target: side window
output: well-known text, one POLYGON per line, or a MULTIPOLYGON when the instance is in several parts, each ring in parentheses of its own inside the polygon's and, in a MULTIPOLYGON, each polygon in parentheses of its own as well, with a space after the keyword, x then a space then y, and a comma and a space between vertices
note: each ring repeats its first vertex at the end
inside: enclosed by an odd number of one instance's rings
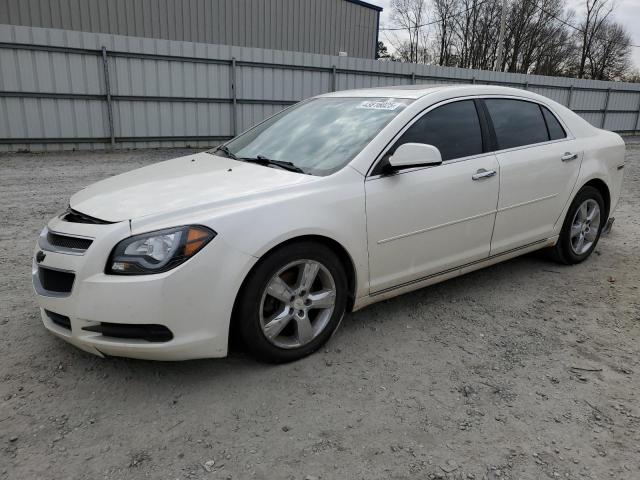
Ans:
POLYGON ((556 140, 566 138, 567 134, 555 116, 544 106, 540 105, 546 123, 550 138, 550 140, 556 140))
POLYGON ((485 102, 493 123, 499 149, 505 149, 549 141, 549 136, 543 116, 538 104, 526 101, 507 99, 486 99, 485 102))
POLYGON ((443 161, 483 153, 481 126, 473 100, 466 100, 449 103, 437 108, 426 114, 412 125, 401 137, 393 147, 393 151, 404 143, 421 143, 433 145, 440 150, 443 161))

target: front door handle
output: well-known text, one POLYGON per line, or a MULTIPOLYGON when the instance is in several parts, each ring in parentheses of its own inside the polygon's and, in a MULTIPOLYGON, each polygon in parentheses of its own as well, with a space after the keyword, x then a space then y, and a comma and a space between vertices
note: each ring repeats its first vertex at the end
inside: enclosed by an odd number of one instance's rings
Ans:
POLYGON ((496 171, 494 170, 479 169, 472 177, 473 180, 480 180, 486 178, 492 177, 492 176, 496 175, 496 171))
POLYGON ((562 161, 565 162, 574 160, 578 158, 578 154, 574 153, 566 152, 561 158, 562 161))

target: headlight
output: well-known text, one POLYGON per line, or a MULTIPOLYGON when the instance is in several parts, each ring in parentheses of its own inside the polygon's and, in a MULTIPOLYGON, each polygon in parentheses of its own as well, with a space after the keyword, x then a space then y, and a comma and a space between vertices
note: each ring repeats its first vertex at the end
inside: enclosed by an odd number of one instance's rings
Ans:
POLYGON ((135 275, 159 273, 172 269, 192 257, 217 235, 215 231, 203 226, 196 225, 192 226, 184 226, 156 231, 130 237, 118 243, 111 253, 106 269, 106 274, 135 275))

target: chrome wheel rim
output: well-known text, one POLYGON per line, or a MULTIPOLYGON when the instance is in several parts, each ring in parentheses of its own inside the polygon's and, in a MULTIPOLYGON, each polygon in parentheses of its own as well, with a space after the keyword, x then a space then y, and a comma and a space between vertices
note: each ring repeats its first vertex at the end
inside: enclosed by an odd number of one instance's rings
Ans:
POLYGON ((315 260, 303 259, 289 263, 282 268, 269 280, 262 295, 259 314, 261 327, 266 339, 275 346, 288 349, 301 347, 313 341, 327 326, 334 311, 336 299, 336 290, 334 278, 325 266, 315 260))
POLYGON ((574 253, 578 255, 582 255, 590 249, 596 240, 600 228, 601 218, 599 205, 594 199, 588 199, 583 202, 577 210, 574 216, 571 226, 570 239, 571 247, 574 253))

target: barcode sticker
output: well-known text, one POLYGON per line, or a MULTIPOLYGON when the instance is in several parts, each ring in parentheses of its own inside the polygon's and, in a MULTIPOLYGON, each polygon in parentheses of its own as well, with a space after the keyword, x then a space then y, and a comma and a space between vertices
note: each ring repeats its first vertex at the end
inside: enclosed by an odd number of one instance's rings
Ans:
POLYGON ((365 101, 360 104, 358 108, 366 109, 381 110, 395 110, 403 104, 389 101, 365 101))

